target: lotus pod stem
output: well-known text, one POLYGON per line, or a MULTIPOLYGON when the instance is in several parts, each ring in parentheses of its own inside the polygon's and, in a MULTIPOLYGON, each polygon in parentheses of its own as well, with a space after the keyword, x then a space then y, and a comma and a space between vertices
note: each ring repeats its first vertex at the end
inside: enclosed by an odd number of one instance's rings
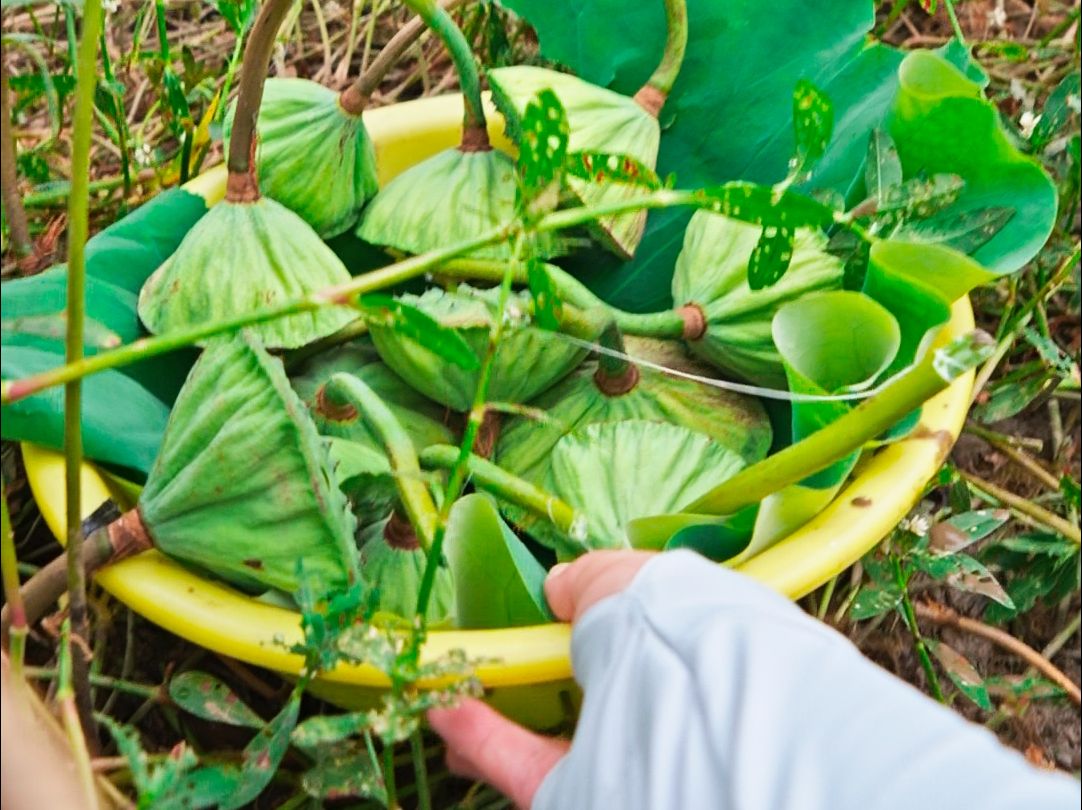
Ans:
POLYGON ((256 125, 263 92, 263 87, 278 31, 293 5, 293 0, 266 0, 258 13, 245 48, 238 89, 237 105, 228 151, 227 165, 229 173, 226 199, 235 202, 251 202, 259 197, 254 158, 256 125))
POLYGON ((802 440, 746 468, 687 507, 685 512, 718 515, 729 515, 760 501, 768 495, 798 482, 861 448, 945 388, 966 370, 988 356, 995 342, 982 330, 975 330, 951 344, 968 348, 968 354, 957 363, 951 363, 949 372, 944 369, 945 348, 930 352, 920 363, 897 377, 880 391, 849 412, 802 440))
POLYGON ((481 98, 479 73, 469 43, 446 10, 433 0, 405 0, 405 2, 445 44, 454 63, 458 75, 464 103, 463 134, 460 150, 464 152, 487 151, 491 149, 481 98))
POLYGON ((634 96, 634 100, 648 112, 657 118, 674 84, 682 66, 686 50, 688 35, 688 25, 686 0, 664 0, 667 29, 667 36, 661 61, 647 82, 634 96))
MULTIPOLYGON (((589 550, 583 540, 586 530, 584 516, 565 501, 530 482, 508 472, 496 464, 475 454, 470 454, 466 461, 466 468, 471 480, 475 486, 501 499, 515 504, 553 525, 568 539, 568 551, 576 555, 589 550)), ((459 457, 459 448, 449 445, 433 445, 420 452, 420 462, 423 467, 433 469, 453 469, 459 457)))
POLYGON ((599 344, 608 351, 598 356, 598 367, 593 378, 600 392, 611 397, 620 396, 633 390, 640 380, 639 369, 625 357, 626 353, 622 333, 614 321, 610 321, 599 337, 599 344))
POLYGON ((354 407, 361 413, 385 447, 394 475, 399 498, 425 552, 430 552, 438 520, 438 512, 424 479, 412 440, 386 404, 366 383, 350 374, 339 373, 332 376, 322 390, 324 401, 333 408, 354 407))

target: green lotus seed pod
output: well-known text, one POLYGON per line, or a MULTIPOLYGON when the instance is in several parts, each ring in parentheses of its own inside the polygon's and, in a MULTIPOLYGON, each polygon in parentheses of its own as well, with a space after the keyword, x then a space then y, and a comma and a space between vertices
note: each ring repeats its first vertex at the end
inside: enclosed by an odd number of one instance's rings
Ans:
MULTIPOLYGON (((301 218, 279 203, 263 196, 251 201, 224 201, 212 207, 187 234, 175 253, 152 274, 140 292, 137 312, 151 333, 162 334, 236 316, 275 305, 348 281, 350 276, 341 262, 301 218)), ((251 326, 251 330, 266 348, 295 348, 335 332, 357 317, 356 312, 349 307, 329 306, 251 326)))
POLYGON ((686 232, 683 248, 678 258, 672 285, 673 299, 677 306, 683 305, 701 323, 700 336, 687 342, 693 352, 716 367, 757 384, 777 388, 785 388, 786 379, 781 358, 774 344, 771 331, 774 315, 783 304, 800 298, 810 292, 840 288, 843 280, 843 262, 826 252, 826 237, 817 231, 797 230, 790 267, 776 284, 753 292, 747 282, 747 265, 761 234, 761 227, 699 210, 693 215, 686 232))
POLYGON ((293 593, 299 588, 301 572, 316 593, 329 593, 347 588, 356 579, 358 559, 354 538, 355 522, 346 499, 334 484, 328 454, 303 405, 290 386, 279 360, 270 356, 250 334, 213 342, 196 362, 174 406, 157 460, 139 497, 138 515, 155 546, 169 556, 245 588, 276 588, 293 593))
MULTIPOLYGON (((503 428, 495 450, 494 461, 509 471, 539 485, 546 479, 553 449, 562 436, 590 424, 631 420, 644 420, 669 423, 703 434, 750 464, 765 457, 772 443, 772 428, 765 410, 755 398, 663 373, 646 366, 631 369, 635 376, 625 391, 607 394, 596 363, 590 361, 529 404, 543 411, 548 418, 543 420, 520 417, 509 420, 503 428)), ((625 349, 629 355, 687 374, 710 377, 712 370, 689 359, 680 345, 670 341, 625 337, 625 349)))
MULTIPOLYGON (((361 575, 368 586, 377 591, 377 610, 408 619, 414 615, 427 558, 408 522, 396 514, 362 531, 362 544, 360 554, 361 575)), ((453 585, 449 569, 441 564, 437 569, 432 591, 426 612, 426 618, 431 625, 448 621, 453 614, 454 598, 453 585)))
MULTIPOLYGON (((528 319, 529 293, 512 294, 506 310, 509 320, 495 355, 488 391, 488 401, 522 403, 531 399, 571 372, 585 356, 585 350, 563 339, 560 335, 530 327, 528 319)), ((393 329, 372 323, 371 335, 382 360, 410 385, 430 398, 454 410, 466 411, 471 408, 479 377, 479 370, 468 371, 443 360, 411 337, 393 329)), ((420 296, 402 296, 402 300, 420 309, 445 326, 456 329, 480 357, 486 353, 489 333, 497 307, 499 289, 479 290, 462 284, 454 293, 432 288, 420 296)))
MULTIPOLYGON (((509 138, 519 141, 519 122, 528 104, 544 89, 553 91, 565 109, 570 132, 568 148, 572 152, 597 152, 630 156, 650 168, 656 167, 660 138, 658 119, 632 98, 595 85, 571 75, 533 66, 513 66, 493 70, 488 73, 494 101, 507 120, 509 138)), ((623 258, 631 258, 642 237, 647 215, 645 210, 633 213, 603 217, 592 226, 595 234, 606 247, 623 258)), ((641 189, 629 184, 592 182, 576 177, 568 177, 568 186, 584 206, 595 206, 616 203, 641 193, 641 189)))
MULTIPOLYGON (((479 237, 515 219, 516 185, 514 163, 506 154, 489 148, 473 152, 456 148, 445 150, 407 170, 393 179, 378 193, 361 214, 357 235, 367 242, 410 254, 417 254, 479 237)), ((512 254, 512 243, 505 241, 474 250, 467 255, 477 258, 510 259, 512 254)), ((548 235, 541 235, 534 244, 539 254, 546 257, 556 254, 556 239, 548 235)))
MULTIPOLYGON (((322 237, 329 238, 344 232, 354 225, 362 207, 378 190, 375 151, 361 118, 360 109, 346 110, 351 95, 337 93, 315 82, 297 78, 270 78, 265 83, 257 121, 258 143, 258 180, 264 193, 298 214, 322 237)), ((229 141, 235 107, 234 103, 225 119, 224 138, 229 141)))

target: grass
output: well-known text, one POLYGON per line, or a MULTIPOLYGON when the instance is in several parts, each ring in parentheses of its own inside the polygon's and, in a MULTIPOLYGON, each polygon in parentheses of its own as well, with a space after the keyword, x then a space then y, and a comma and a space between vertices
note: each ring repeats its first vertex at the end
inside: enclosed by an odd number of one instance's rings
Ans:
MULTIPOLYGON (((867 559, 802 601, 803 607, 848 635, 872 659, 992 729, 1033 761, 1076 772, 1081 768, 1076 713, 1051 671, 1079 683, 1079 551, 1048 516, 1078 526, 1079 437, 1079 227, 1077 162, 1072 164, 1068 138, 1078 133, 1077 105, 1047 142, 1030 140, 1061 81, 1079 67, 1077 3, 970 0, 956 4, 958 22, 990 78, 988 90, 1019 139, 1029 143, 1060 185, 1062 205, 1056 228, 1041 254, 1023 271, 973 295, 978 322, 999 339, 1002 351, 982 372, 971 421, 947 465, 904 525, 867 559), (950 543, 951 531, 981 509, 1002 507, 1005 517, 972 544, 950 543), (865 606, 884 592, 888 603, 897 591, 898 599, 879 612, 865 606), (1016 644, 982 630, 991 627, 1016 644)), ((221 97, 235 79, 237 31, 244 31, 244 3, 199 3, 171 3, 163 16, 154 0, 122 4, 107 20, 91 158, 91 229, 100 228, 164 188, 220 160, 221 97)), ((63 5, 37 4, 4 13, 4 57, 10 78, 21 197, 26 211, 30 251, 21 256, 13 230, 4 228, 3 277, 33 273, 63 259, 71 148, 75 44, 63 5)), ((152 626, 96 589, 90 589, 91 634, 97 707, 138 730, 154 760, 181 739, 215 759, 236 760, 248 734, 191 717, 160 697, 171 673, 198 667, 219 677, 264 717, 271 716, 288 696, 289 686, 274 676, 190 645, 152 626)), ((298 5, 272 63, 276 73, 308 76, 340 89, 396 31, 407 15, 396 3, 341 2, 298 5)), ((38 566, 57 552, 29 496, 16 447, 5 445, 2 460, 19 561, 38 566)), ((454 75, 443 49, 426 38, 384 82, 372 103, 381 104, 454 89, 454 75)), ((529 30, 487 5, 471 4, 459 16, 484 59, 503 64, 535 58, 529 30)), ((880 4, 881 37, 903 48, 945 43, 953 30, 944 6, 930 16, 915 1, 889 0, 880 4)), ((445 771, 437 744, 425 747, 434 806, 507 807, 493 790, 454 779, 445 771)), ((39 629, 28 638, 28 657, 45 683, 57 670, 60 641, 39 629)), ((122 790, 131 789, 131 774, 108 747, 91 764, 122 790)), ((265 806, 284 806, 296 792, 289 762, 265 806)), ((408 803, 413 792, 410 760, 395 763, 400 796, 408 803)), ((321 711, 320 702, 306 698, 305 714, 321 711)))

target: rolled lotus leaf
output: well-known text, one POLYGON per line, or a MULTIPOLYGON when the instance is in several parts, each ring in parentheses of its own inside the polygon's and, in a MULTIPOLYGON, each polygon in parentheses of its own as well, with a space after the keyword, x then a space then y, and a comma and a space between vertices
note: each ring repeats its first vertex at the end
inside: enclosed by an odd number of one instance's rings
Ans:
POLYGON ((626 527, 635 518, 678 512, 715 486, 719 485, 746 465, 740 456, 703 434, 670 423, 628 419, 619 421, 589 424, 562 437, 554 447, 546 484, 552 491, 586 516, 589 542, 597 547, 613 548, 630 547, 626 527))
MULTIPOLYGON (((455 148, 445 150, 407 170, 393 179, 375 196, 362 213, 356 235, 367 242, 411 254, 417 254, 479 237, 516 219, 516 184, 514 163, 507 155, 495 150, 467 151, 455 148)), ((477 249, 467 255, 477 258, 510 259, 512 250, 511 242, 501 242, 477 249)), ((555 255, 557 242, 552 236, 541 235, 534 243, 539 254, 545 257, 555 255)))
MULTIPOLYGON (((657 119, 632 98, 595 85, 571 75, 533 66, 513 66, 491 70, 488 75, 494 101, 507 120, 509 138, 519 142, 519 122, 528 104, 543 90, 548 89, 555 93, 565 110, 570 131, 568 149, 572 152, 597 152, 630 156, 650 168, 656 167, 660 138, 660 127, 657 119)), ((612 251, 623 258, 632 258, 643 234, 647 215, 645 211, 601 218, 592 226, 596 236, 612 251)), ((571 176, 568 181, 571 190, 583 205, 594 206, 615 203, 641 193, 641 189, 632 185, 612 182, 598 183, 571 176)))
POLYGON ((782 278, 772 286, 752 292, 747 281, 748 262, 761 234, 761 227, 704 211, 694 213, 686 232, 683 248, 678 258, 672 285, 673 299, 677 306, 692 305, 700 311, 705 324, 701 337, 687 341, 693 352, 716 367, 760 385, 783 389, 786 381, 782 360, 773 342, 770 326, 779 307, 812 291, 840 289, 843 277, 843 262, 826 252, 826 237, 819 232, 805 229, 797 231, 791 263, 782 278))
MULTIPOLYGON (((522 403, 531 399, 571 372, 585 356, 586 351, 554 333, 532 328, 525 316, 530 302, 529 293, 512 294, 507 310, 511 323, 505 326, 502 339, 495 355, 488 391, 489 401, 522 403)), ((393 329, 372 323, 371 335, 382 360, 410 385, 430 398, 454 410, 467 411, 472 405, 479 378, 479 370, 466 370, 445 361, 413 338, 393 329)), ((420 296, 406 295, 401 299, 425 312, 443 325, 457 330, 479 356, 484 356, 498 301, 499 289, 479 290, 461 285, 454 293, 432 288, 420 296)))
MULTIPOLYGON (((408 619, 414 616, 427 558, 408 522, 396 514, 362 531, 362 544, 360 554, 361 574, 366 584, 376 592, 377 610, 408 619)), ((425 617, 430 624, 446 622, 452 617, 454 606, 453 583, 449 569, 441 564, 437 569, 425 617)))
MULTIPOLYGON (((329 238, 345 232, 355 223, 362 207, 378 190, 375 151, 361 118, 343 108, 339 94, 313 81, 297 78, 271 78, 266 80, 257 122, 258 142, 258 179, 263 193, 297 213, 322 237, 329 238)), ((229 141, 235 107, 234 103, 225 119, 224 138, 229 141)))
POLYGON ((158 457, 139 499, 138 512, 155 546, 165 554, 242 587, 297 591, 302 573, 309 587, 321 594, 347 588, 356 579, 358 561, 354 536, 355 522, 346 499, 333 482, 329 456, 300 399, 291 388, 279 360, 270 356, 250 334, 214 341, 195 364, 173 408, 158 457))
MULTIPOLYGON (((771 423, 761 403, 755 398, 687 379, 666 374, 646 366, 639 367, 639 381, 629 390, 617 396, 606 395, 597 387, 595 363, 587 363, 532 402, 532 406, 545 412, 546 420, 519 417, 508 421, 504 426, 495 450, 494 461, 509 471, 539 485, 547 479, 553 449, 563 436, 593 423, 639 420, 670 423, 704 435, 750 464, 766 457, 772 442, 771 423)), ((679 343, 649 339, 625 337, 625 348, 628 354, 677 371, 709 377, 712 370, 689 359, 679 343)))
MULTIPOLYGON (((162 334, 236 316, 282 303, 349 280, 350 276, 343 264, 300 217, 278 202, 262 197, 252 202, 222 202, 216 205, 189 231, 175 253, 152 274, 140 292, 137 312, 151 333, 162 334)), ((349 307, 329 306, 251 326, 251 330, 266 348, 295 348, 335 332, 358 316, 349 307)))

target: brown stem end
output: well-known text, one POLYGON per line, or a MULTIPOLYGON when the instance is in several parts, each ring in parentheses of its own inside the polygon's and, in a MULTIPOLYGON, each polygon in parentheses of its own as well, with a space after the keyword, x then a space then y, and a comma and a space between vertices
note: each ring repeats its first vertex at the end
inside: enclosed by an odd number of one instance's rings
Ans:
POLYGON ((615 374, 611 374, 599 367, 594 376, 594 380, 597 387, 604 395, 611 397, 620 396, 629 392, 635 388, 640 378, 640 373, 638 367, 632 363, 627 363, 622 372, 615 374))
POLYGON ((649 114, 654 118, 658 118, 660 113, 666 102, 668 94, 656 88, 649 85, 645 85, 633 95, 633 100, 649 114))
POLYGON ((153 548, 153 542, 142 519, 139 509, 137 508, 126 513, 108 526, 108 535, 112 551, 110 562, 114 562, 134 555, 153 548))
POLYGON ((482 126, 469 126, 464 129, 461 142, 458 150, 465 153, 481 152, 490 151, 492 148, 486 127, 482 126))
POLYGON ((366 108, 370 99, 355 83, 340 93, 338 100, 339 104, 346 113, 353 116, 360 116, 366 108))
POLYGON ((677 311, 683 319, 682 339, 689 341, 695 341, 701 339, 707 332, 707 323, 705 314, 700 306, 695 303, 688 303, 681 307, 677 311))

